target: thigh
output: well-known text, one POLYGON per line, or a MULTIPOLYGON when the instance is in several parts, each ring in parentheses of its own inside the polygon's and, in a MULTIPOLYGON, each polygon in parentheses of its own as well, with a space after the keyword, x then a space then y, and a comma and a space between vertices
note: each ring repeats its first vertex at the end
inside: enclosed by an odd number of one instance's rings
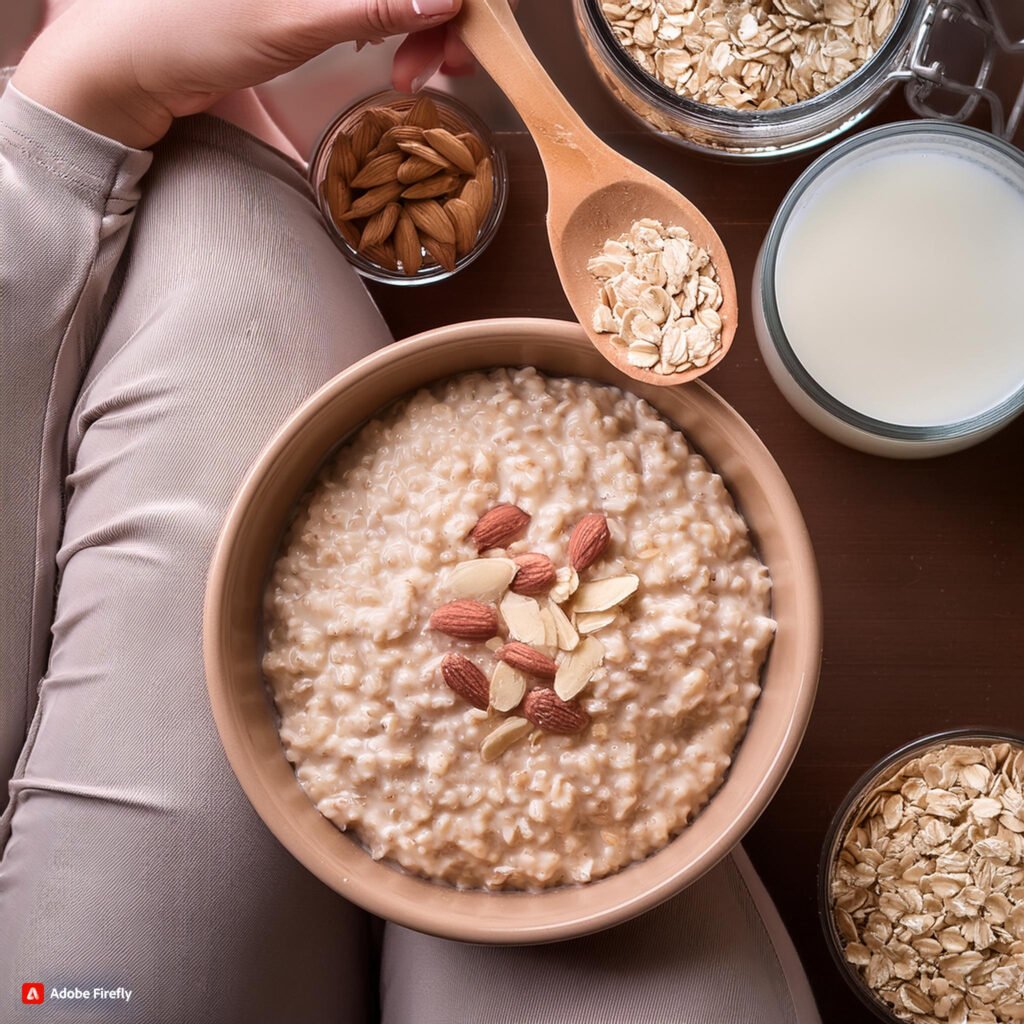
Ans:
POLYGON ((763 917, 734 861, 730 857, 675 899, 632 921, 589 937, 553 945, 517 947, 470 946, 429 937, 388 924, 385 935, 381 986, 384 1024, 717 1024, 750 1021, 766 1024, 820 1024, 801 971, 782 960, 792 948, 769 902, 771 921, 763 917))
POLYGON ((208 708, 201 655, 201 611, 208 561, 223 513, 246 467, 285 414, 346 364, 390 339, 365 292, 321 229, 299 174, 239 131, 207 118, 181 125, 158 152, 131 241, 123 284, 79 399, 70 429, 66 524, 58 561, 61 575, 50 660, 27 750, 12 784, 9 837, 0 867, 0 1019, 18 1019, 19 980, 42 980, 48 988, 131 990, 131 998, 61 1001, 28 1010, 34 1020, 176 1022, 360 1021, 367 1011, 368 918, 317 882, 280 847, 254 814, 226 763, 208 708))

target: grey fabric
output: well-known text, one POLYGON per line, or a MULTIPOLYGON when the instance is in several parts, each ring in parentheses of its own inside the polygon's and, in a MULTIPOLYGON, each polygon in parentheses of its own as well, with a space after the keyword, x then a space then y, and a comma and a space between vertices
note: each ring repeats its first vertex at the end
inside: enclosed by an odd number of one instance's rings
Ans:
POLYGON ((684 893, 632 922, 585 938, 555 945, 509 948, 471 946, 427 937, 392 925, 386 930, 381 977, 383 1024, 443 1024, 479 1022, 490 1024, 740 1024, 747 1021, 769 1024, 811 1024, 813 1017, 797 1018, 794 1002, 766 928, 731 858, 726 860, 684 893))
MULTIPOLYGON (((3 483, 0 696, 4 771, 16 759, 0 840, 0 1021, 166 1024, 354 1024, 375 1016, 377 923, 326 889, 279 847, 249 807, 226 763, 209 712, 200 660, 201 604, 209 555, 227 504, 245 469, 286 413, 350 361, 389 341, 384 323, 322 228, 299 172, 244 133, 208 117, 181 122, 158 150, 139 191, 150 157, 98 138, 10 92, 0 100, 0 323, 3 483), (52 1001, 29 1009, 18 1002, 22 980, 58 987, 132 989, 131 1001, 52 1001), (58 570, 59 586, 50 636, 50 604, 58 570)), ((658 911, 610 933, 553 948, 502 950, 461 946, 387 926, 382 988, 388 1024, 643 1021, 790 1023, 796 1019, 771 936, 731 862, 658 911)), ((786 938, 770 904, 762 908, 779 943, 786 938)))
MULTIPOLYGON (((0 1020, 57 1021, 211 1022, 360 1021, 367 1015, 372 977, 367 917, 316 881, 279 846, 255 815, 226 763, 209 711, 201 659, 201 608, 207 565, 225 508, 246 469, 276 426, 308 394, 351 361, 390 340, 385 325, 320 225, 299 172, 237 130, 211 118, 181 123, 157 150, 124 260, 123 283, 82 383, 115 253, 115 237, 103 224, 116 183, 131 197, 149 156, 110 151, 87 176, 90 140, 74 130, 62 138, 58 121, 33 126, 49 150, 21 149, 10 137, 39 111, 11 93, 4 98, 3 191, 5 314, 4 424, 4 464, 14 490, 41 465, 49 491, 40 511, 47 528, 30 544, 36 495, 25 494, 3 514, 3 627, 27 636, 28 566, 59 566, 60 580, 49 663, 21 763, 10 785, 9 838, 0 867, 0 1020), (19 1003, 21 980, 60 986, 131 988, 131 1003, 50 1002, 30 1010, 19 1003), (60 432, 58 419, 67 427, 66 519, 58 553, 60 432), (57 362, 50 399, 45 393, 60 335, 76 358, 57 362), (52 444, 38 445, 39 424, 51 427, 52 444), (121 167, 137 170, 129 186, 121 167), (66 409, 82 385, 69 421, 66 409)), ((25 662, 14 657, 3 665, 6 739, 24 738, 25 662)), ((119 200, 116 240, 122 243, 131 207, 119 200)), ((47 629, 36 620, 35 648, 43 648, 47 629)))

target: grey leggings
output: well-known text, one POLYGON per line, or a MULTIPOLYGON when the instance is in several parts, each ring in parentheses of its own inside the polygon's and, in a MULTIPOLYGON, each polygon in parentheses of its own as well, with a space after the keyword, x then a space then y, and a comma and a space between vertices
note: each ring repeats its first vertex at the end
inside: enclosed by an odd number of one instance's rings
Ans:
POLYGON ((309 393, 350 362, 391 340, 378 312, 320 226, 299 172, 233 126, 206 117, 181 122, 150 159, 85 133, 9 91, 0 103, 0 382, 4 508, 0 521, 0 769, 10 781, 10 802, 0 828, 0 1020, 234 1024, 388 1021, 394 1024, 729 1022, 816 1022, 803 974, 774 910, 742 856, 728 861, 674 901, 639 920, 598 936, 553 947, 506 949, 468 947, 380 924, 321 885, 281 848, 251 810, 225 761, 208 709, 201 658, 201 605, 208 559, 225 508, 245 469, 283 417, 309 393), (50 999, 61 988, 131 990, 131 999, 50 999), (49 996, 41 1008, 20 1004, 21 982, 42 981, 49 996))

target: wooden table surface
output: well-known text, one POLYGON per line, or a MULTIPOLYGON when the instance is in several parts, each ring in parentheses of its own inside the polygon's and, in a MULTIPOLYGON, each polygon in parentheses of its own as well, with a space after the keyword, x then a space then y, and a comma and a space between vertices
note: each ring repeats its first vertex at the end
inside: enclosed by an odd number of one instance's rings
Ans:
MULTIPOLYGON (((542 58, 564 89, 608 142, 666 179, 695 201, 717 227, 731 256, 741 297, 741 324, 728 359, 704 379, 738 410, 757 431, 786 474, 806 518, 819 563, 824 600, 824 656, 815 710, 798 756, 778 794, 743 841, 785 919, 811 979, 825 1024, 870 1021, 829 960, 817 918, 815 886, 820 849, 829 820, 848 789, 865 769, 894 748, 929 732, 974 724, 1024 731, 1024 417, 976 449, 934 460, 896 461, 867 456, 840 446, 812 429, 786 403, 763 366, 755 341, 747 302, 755 258, 768 225, 784 194, 811 158, 753 166, 718 162, 689 154, 635 127, 604 94, 586 64, 560 3, 542 12, 558 29, 543 34, 537 14, 527 27, 542 58)), ((414 291, 376 286, 373 293, 397 338, 458 321, 505 316, 572 318, 548 252, 545 228, 546 186, 530 137, 511 131, 499 136, 510 162, 512 192, 503 227, 488 252, 454 280, 414 291)), ((870 119, 872 124, 909 117, 901 98, 892 98, 870 119)))

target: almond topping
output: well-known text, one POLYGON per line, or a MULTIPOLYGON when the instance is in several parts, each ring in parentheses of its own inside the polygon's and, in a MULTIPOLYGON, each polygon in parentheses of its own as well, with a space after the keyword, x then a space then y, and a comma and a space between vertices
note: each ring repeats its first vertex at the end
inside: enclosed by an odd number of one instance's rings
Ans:
POLYGON ((549 599, 547 608, 555 625, 558 649, 565 651, 572 651, 578 646, 580 639, 572 623, 560 607, 554 601, 549 599))
POLYGON ((482 601, 495 601, 503 595, 516 573, 516 564, 511 559, 499 558, 487 558, 465 561, 455 566, 447 580, 447 591, 457 598, 472 598, 482 601))
POLYGON ((496 759, 530 732, 531 726, 527 719, 518 717, 510 717, 506 719, 483 740, 480 750, 482 759, 488 762, 496 759))
POLYGON ((576 650, 565 655, 555 676, 554 690, 559 697, 567 701, 573 698, 586 687, 598 667, 602 664, 604 656, 604 646, 593 637, 586 637, 579 645, 576 650))
POLYGON ((576 702, 565 702, 550 688, 538 688, 529 692, 524 699, 523 712, 528 720, 545 731, 563 734, 573 734, 582 731, 589 722, 589 716, 576 702))
POLYGON ((492 674, 489 693, 491 707, 500 712, 507 712, 513 710, 522 701, 529 683, 528 677, 504 661, 499 661, 492 674))
POLYGON ((578 632, 582 635, 592 634, 602 629, 613 622, 618 617, 618 609, 612 609, 607 611, 582 613, 575 616, 575 625, 578 632))
POLYGON ((441 674, 445 683, 460 696, 475 707, 486 711, 489 701, 489 685, 484 673, 472 662, 460 654, 447 654, 441 664, 441 674))
POLYGON ((483 514, 469 535, 479 551, 495 548, 504 548, 524 531, 531 519, 530 515, 516 505, 503 503, 493 507, 483 514))
POLYGON ((429 620, 431 628, 457 639, 484 641, 498 634, 497 616, 494 608, 474 600, 460 599, 444 605, 436 610, 429 620))
POLYGON ((577 614, 584 613, 605 611, 621 604, 635 593, 639 584, 639 578, 631 574, 597 580, 581 584, 575 596, 573 609, 577 614))
POLYGON ((512 639, 534 645, 544 645, 546 637, 544 622, 540 614, 540 609, 536 600, 508 591, 499 603, 499 611, 512 639))
POLYGON ((553 660, 541 652, 521 642, 511 641, 502 646, 496 653, 496 657, 528 675, 546 679, 554 679, 557 672, 557 666, 553 660))
POLYGON ((550 559, 544 554, 534 552, 517 556, 514 560, 517 570, 510 588, 519 594, 534 595, 548 591, 556 581, 556 570, 550 559))
POLYGON ((578 522, 571 533, 568 545, 569 562, 577 572, 581 572, 594 563, 601 555, 609 543, 610 535, 606 517, 599 513, 590 513, 578 522))

